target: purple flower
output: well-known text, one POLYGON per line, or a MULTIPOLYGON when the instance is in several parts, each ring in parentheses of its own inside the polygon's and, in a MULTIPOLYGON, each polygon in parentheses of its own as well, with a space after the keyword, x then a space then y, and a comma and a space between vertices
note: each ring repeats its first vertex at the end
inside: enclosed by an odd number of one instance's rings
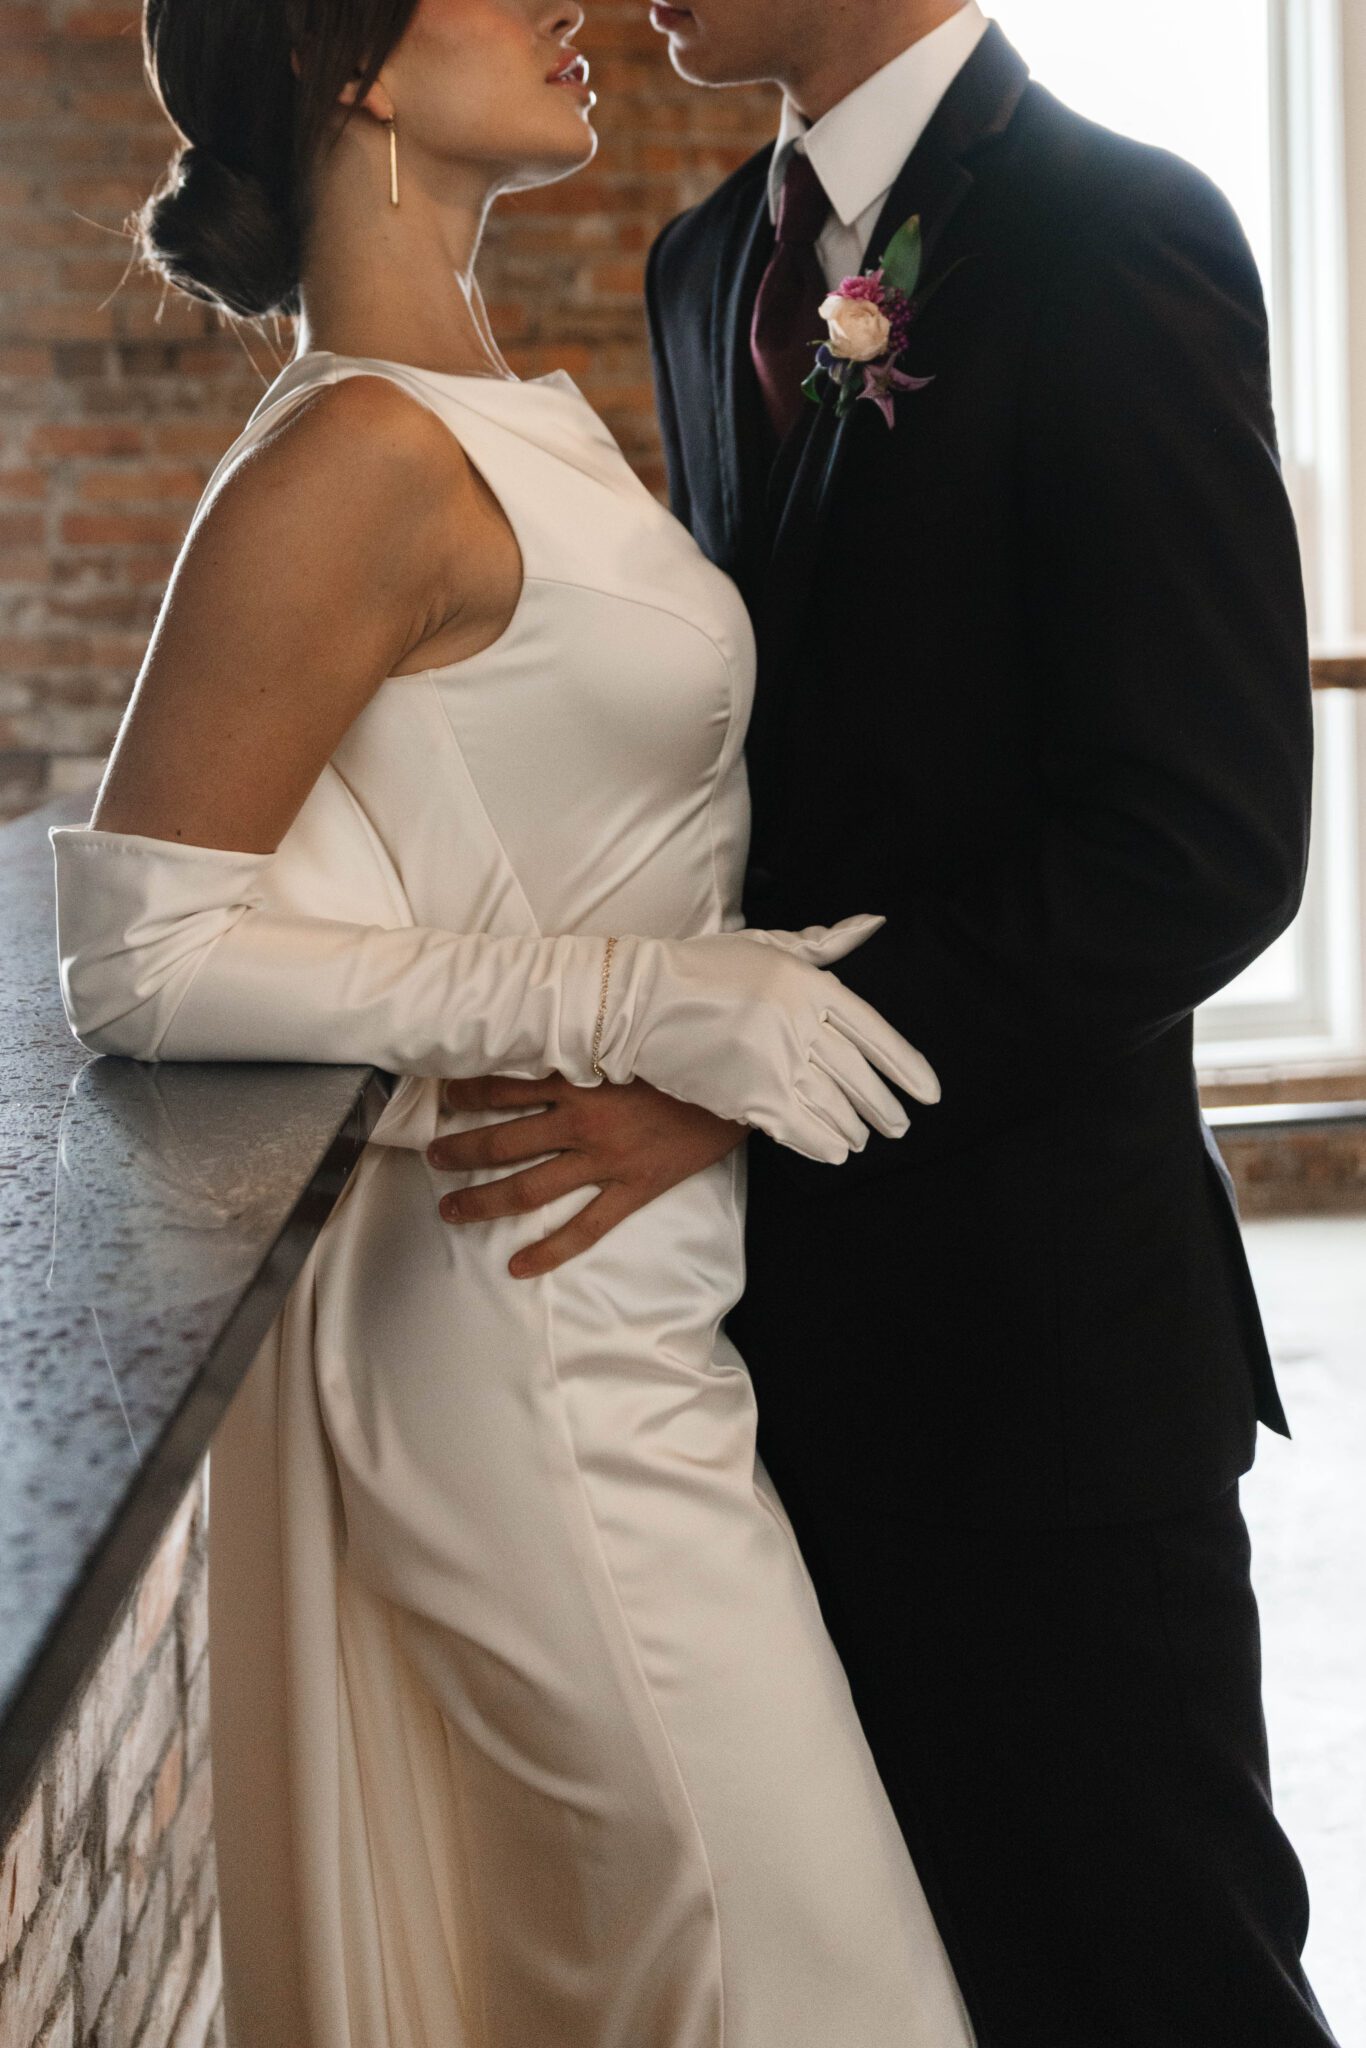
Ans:
POLYGON ((907 345, 915 316, 911 303, 903 294, 888 294, 884 309, 889 317, 890 327, 888 353, 893 356, 899 355, 907 345))
POLYGON ((918 378, 897 370, 890 356, 865 366, 863 384, 858 398, 870 400, 880 408, 888 428, 894 427, 894 402, 897 392, 919 390, 934 381, 932 377, 918 378))

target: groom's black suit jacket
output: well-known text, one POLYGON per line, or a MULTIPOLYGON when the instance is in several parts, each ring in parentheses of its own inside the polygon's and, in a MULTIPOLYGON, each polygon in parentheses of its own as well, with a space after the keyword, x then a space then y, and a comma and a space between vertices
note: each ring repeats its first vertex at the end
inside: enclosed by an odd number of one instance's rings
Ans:
POLYGON ((1192 1010, 1250 962, 1293 918, 1305 877, 1312 752, 1306 626, 1296 536, 1277 461, 1262 292, 1246 239, 1223 196, 1190 165, 1090 124, 1043 90, 993 25, 945 97, 894 186, 866 261, 911 212, 923 217, 926 286, 946 279, 916 326, 904 367, 934 382, 898 400, 893 430, 864 402, 842 423, 812 406, 771 463, 746 340, 757 282, 771 248, 764 150, 660 235, 651 253, 647 293, 673 504, 711 558, 737 578, 755 617, 761 664, 748 752, 755 823, 745 905, 751 925, 790 928, 873 910, 888 924, 835 970, 926 1053, 942 1078, 942 1103, 912 1107, 911 1132, 831 1167, 752 1139, 747 1292, 730 1325, 757 1381, 762 1448, 792 1502, 875 1496, 892 1515, 1056 1524, 1159 1514, 1218 1494, 1251 1463, 1257 1417, 1285 1429, 1227 1178, 1199 1113, 1192 1063, 1192 1010))

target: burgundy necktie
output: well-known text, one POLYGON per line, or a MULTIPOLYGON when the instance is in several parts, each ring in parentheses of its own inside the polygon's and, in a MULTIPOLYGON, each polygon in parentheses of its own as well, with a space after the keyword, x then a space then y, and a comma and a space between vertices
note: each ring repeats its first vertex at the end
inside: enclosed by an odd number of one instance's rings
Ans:
POLYGON ((776 226, 776 245, 759 284, 751 330, 751 351, 771 426, 781 442, 808 406, 801 387, 814 365, 814 344, 820 337, 819 307, 828 289, 816 252, 815 243, 829 215, 830 201, 806 153, 792 149, 786 166, 776 226))

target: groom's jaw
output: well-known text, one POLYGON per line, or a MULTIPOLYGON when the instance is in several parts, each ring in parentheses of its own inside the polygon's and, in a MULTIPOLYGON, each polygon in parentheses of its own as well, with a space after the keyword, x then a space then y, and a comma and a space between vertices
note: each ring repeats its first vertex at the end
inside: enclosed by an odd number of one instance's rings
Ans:
MULTIPOLYGON (((776 81, 783 72, 783 53, 803 49, 808 41, 806 24, 812 12, 828 5, 828 0, 786 0, 779 10, 772 0, 696 0, 689 6, 670 4, 670 0, 654 0, 649 9, 652 28, 667 37, 670 58, 680 77, 703 86, 725 86, 776 81)), ((878 6, 884 0, 855 0, 857 5, 878 6)))
POLYGON ((735 26, 722 7, 720 23, 713 18, 718 10, 714 0, 708 0, 700 17, 693 9, 668 4, 668 0, 654 0, 649 11, 653 30, 667 37, 670 60, 676 72, 688 82, 705 86, 729 85, 753 81, 756 75, 742 51, 734 46, 745 41, 744 35, 736 37, 735 26))

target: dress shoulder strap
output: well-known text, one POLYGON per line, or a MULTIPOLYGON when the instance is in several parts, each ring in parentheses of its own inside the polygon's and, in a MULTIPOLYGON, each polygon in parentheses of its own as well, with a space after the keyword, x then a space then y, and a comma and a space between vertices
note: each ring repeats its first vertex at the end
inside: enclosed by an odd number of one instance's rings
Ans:
POLYGON ((205 483, 195 514, 196 521, 214 494, 221 479, 239 458, 307 394, 333 380, 324 365, 289 364, 264 392, 244 424, 223 452, 205 483))
POLYGON ((419 378, 402 375, 403 365, 325 354, 295 359, 271 383, 216 464, 204 487, 190 525, 191 532, 207 507, 223 477, 248 450, 283 422, 305 397, 348 376, 362 374, 384 376, 451 425, 419 378))

